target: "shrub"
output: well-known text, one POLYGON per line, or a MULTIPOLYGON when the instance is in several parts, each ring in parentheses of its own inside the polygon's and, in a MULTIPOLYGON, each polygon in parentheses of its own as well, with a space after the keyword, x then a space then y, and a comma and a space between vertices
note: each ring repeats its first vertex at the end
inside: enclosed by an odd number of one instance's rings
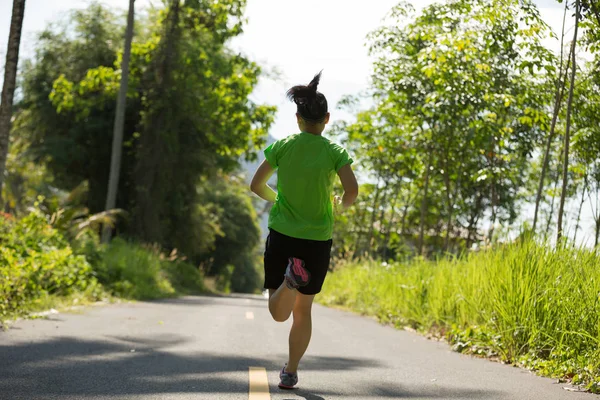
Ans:
POLYGON ((256 292, 262 285, 258 266, 263 264, 255 258, 261 241, 260 236, 261 232, 257 220, 257 216, 248 192, 247 186, 234 177, 224 177, 200 188, 203 203, 213 204, 220 231, 211 249, 203 254, 197 261, 205 266, 207 275, 216 277, 218 289, 226 292, 230 291, 250 293, 256 292))
POLYGON ((111 243, 103 252, 101 259, 94 265, 100 282, 112 293, 116 296, 133 299, 154 299, 168 297, 180 293, 190 294, 195 293, 200 293, 204 291, 203 278, 198 268, 179 260, 169 260, 162 256, 158 250, 116 238, 111 243))
POLYGON ((91 267, 83 255, 75 255, 69 244, 60 233, 50 226, 46 218, 38 209, 35 209, 19 221, 5 214, 0 217, 0 320, 15 314, 22 314, 30 309, 41 298, 49 295, 67 296, 76 292, 87 292, 91 298, 98 298, 102 292, 91 267))

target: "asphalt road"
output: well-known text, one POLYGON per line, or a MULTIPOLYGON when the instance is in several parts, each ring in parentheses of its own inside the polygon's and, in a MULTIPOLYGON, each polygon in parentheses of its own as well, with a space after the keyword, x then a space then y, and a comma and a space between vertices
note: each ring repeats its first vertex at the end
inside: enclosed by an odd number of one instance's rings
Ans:
POLYGON ((69 399, 200 399, 204 400, 263 399, 283 400, 386 399, 596 399, 594 395, 565 391, 562 385, 516 368, 451 352, 447 344, 430 341, 418 335, 379 325, 373 320, 319 306, 315 307, 313 340, 300 370, 300 389, 291 392, 277 389, 278 373, 286 359, 289 323, 277 324, 270 319, 264 299, 257 297, 188 297, 179 299, 87 308, 83 312, 51 315, 48 319, 16 322, 8 332, 0 332, 0 400, 69 399), (267 370, 270 395, 250 393, 249 370, 252 366, 267 370))

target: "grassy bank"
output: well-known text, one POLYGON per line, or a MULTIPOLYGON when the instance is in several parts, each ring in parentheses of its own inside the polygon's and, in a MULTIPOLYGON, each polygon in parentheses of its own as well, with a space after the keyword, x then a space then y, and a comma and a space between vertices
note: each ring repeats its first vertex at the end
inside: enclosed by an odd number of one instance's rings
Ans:
POLYGON ((97 279, 110 293, 121 298, 134 299, 156 299, 185 294, 198 294, 205 291, 203 277, 197 268, 183 261, 170 259, 161 254, 157 249, 125 241, 117 238, 113 240, 109 246, 101 252, 99 262, 94 262, 97 279))
POLYGON ((0 322, 52 307, 65 307, 75 304, 84 304, 116 297, 130 299, 152 299, 205 292, 203 277, 198 269, 183 261, 166 257, 155 249, 117 239, 107 246, 99 245, 95 236, 91 236, 74 248, 59 231, 48 224, 48 218, 39 211, 35 210, 20 220, 8 215, 0 214, 0 322))
POLYGON ((346 265, 328 277, 320 301, 326 304, 346 307, 358 312, 378 317, 381 321, 401 327, 409 326, 424 332, 433 332, 446 338, 456 351, 471 353, 521 365, 547 376, 568 380, 581 385, 594 392, 600 392, 600 257, 589 251, 570 249, 551 250, 533 243, 509 245, 493 250, 476 253, 458 259, 435 262, 417 261, 406 264, 387 265, 373 262, 359 265, 346 265))

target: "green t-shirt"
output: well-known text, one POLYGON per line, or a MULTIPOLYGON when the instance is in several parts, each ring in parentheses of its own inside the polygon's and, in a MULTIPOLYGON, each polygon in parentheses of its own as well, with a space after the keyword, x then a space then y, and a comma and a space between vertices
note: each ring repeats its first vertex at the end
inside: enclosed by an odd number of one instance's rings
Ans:
POLYGON ((332 195, 334 180, 340 168, 353 162, 345 149, 321 136, 303 132, 275 142, 264 151, 266 159, 273 168, 277 169, 278 179, 277 185, 278 195, 269 217, 269 228, 288 236, 296 238, 324 241, 332 239, 334 218, 333 216, 332 195))

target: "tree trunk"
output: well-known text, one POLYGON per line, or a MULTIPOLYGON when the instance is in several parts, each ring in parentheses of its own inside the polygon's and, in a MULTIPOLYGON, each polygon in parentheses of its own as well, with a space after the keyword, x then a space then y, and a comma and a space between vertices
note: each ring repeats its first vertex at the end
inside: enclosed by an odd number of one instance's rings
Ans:
POLYGON ((475 239, 474 237, 477 231, 476 227, 479 220, 479 212, 482 204, 483 198, 483 194, 480 193, 477 197, 477 199, 475 203, 475 207, 472 211, 469 219, 469 223, 467 227, 468 234, 467 239, 466 246, 467 250, 470 249, 473 244, 475 239))
POLYGON ((495 171, 495 160, 496 156, 495 153, 495 137, 492 141, 491 158, 490 162, 491 164, 492 177, 491 190, 491 206, 492 210, 491 221, 491 225, 490 229, 488 233, 488 238, 490 245, 492 242, 495 229, 495 225, 497 217, 498 197, 497 191, 496 184, 497 179, 495 171))
POLYGON ((25 0, 14 0, 7 48, 4 78, 0 107, 0 204, 2 201, 1 197, 8 151, 12 114, 14 96, 20 47, 21 37, 25 8, 25 0))
POLYGON ((407 202, 404 207, 402 212, 401 223, 401 227, 400 236, 403 237, 406 233, 406 218, 408 213, 409 205, 411 205, 407 202))
POLYGON ((419 230, 418 251, 418 255, 423 255, 424 241, 425 219, 427 208, 427 200, 429 185, 430 171, 432 160, 432 152, 433 151, 429 150, 428 159, 427 159, 425 175, 424 180, 424 190, 423 197, 421 205, 420 226, 419 230))
POLYGON ((366 205, 363 207, 358 207, 359 210, 357 214, 356 235, 354 242, 354 250, 353 248, 351 259, 355 258, 357 254, 360 254, 360 245, 362 237, 362 229, 365 225, 366 211, 366 205))
MULTIPOLYGON (((563 44, 565 33, 565 26, 567 7, 567 2, 565 2, 565 9, 563 19, 561 42, 561 53, 560 68, 556 91, 554 109, 550 132, 549 131, 544 155, 539 183, 536 195, 536 199, 533 224, 532 228, 533 234, 535 234, 543 188, 549 162, 549 155, 551 147, 555 134, 557 121, 564 95, 566 80, 568 73, 570 62, 570 56, 563 75, 562 67, 563 61, 563 44)), ((569 57, 571 54, 569 51, 569 57)))
POLYGON ((368 238, 366 242, 366 249, 363 255, 371 252, 371 248, 374 230, 374 225, 377 213, 379 198, 381 191, 379 184, 381 177, 378 177, 375 195, 373 203, 373 208, 371 216, 371 220, 369 226, 369 233, 368 238))
POLYGON ((391 205, 390 217, 386 231, 386 234, 384 238, 383 245, 384 246, 383 251, 383 259, 387 261, 387 255, 390 243, 391 233, 392 228, 396 219, 395 218, 395 209, 398 199, 400 195, 400 190, 398 187, 396 190, 396 195, 395 195, 391 205))
POLYGON ((444 253, 448 250, 450 235, 452 220, 453 203, 451 193, 451 185, 448 167, 448 154, 445 155, 444 170, 444 179, 446 191, 446 200, 447 210, 448 214, 446 222, 446 234, 443 247, 444 253))
POLYGON ((577 215, 575 231, 573 241, 574 245, 576 242, 577 235, 579 228, 580 230, 580 223, 582 210, 585 200, 585 195, 588 188, 588 181, 587 176, 583 178, 585 182, 584 187, 582 193, 581 200, 577 215))
POLYGON ((546 225, 545 236, 547 238, 549 234, 552 219, 554 211, 555 205, 556 192, 558 185, 559 180, 561 175, 557 173, 554 182, 554 186, 552 194, 551 206, 548 218, 547 219, 546 225))
POLYGON ((490 244, 492 243, 495 230, 495 226, 497 217, 497 195, 495 182, 495 178, 492 179, 494 179, 492 183, 491 193, 492 203, 491 208, 492 206, 491 224, 490 228, 488 232, 488 240, 490 244))
POLYGON ((596 191, 595 201, 596 203, 595 210, 594 207, 593 200, 591 196, 591 189, 588 193, 588 196, 592 210, 594 220, 595 224, 595 238, 594 247, 596 250, 599 242, 600 232, 600 182, 596 181, 595 183, 596 191))
POLYGON ((597 218, 595 222, 595 240, 594 247, 597 248, 599 242, 600 236, 600 218, 597 218))
MULTIPOLYGON (((115 209, 117 195, 121 161, 123 135, 129 72, 129 66, 133 34, 134 22, 135 0, 130 0, 125 39, 125 45, 122 63, 120 89, 118 94, 115 119, 114 123, 112 151, 110 173, 105 211, 115 209)), ((111 234, 111 227, 107 226, 103 229, 102 241, 105 243, 109 242, 111 234)))
POLYGON ((385 234, 385 217, 387 205, 386 202, 388 197, 389 177, 386 181, 385 186, 383 190, 383 195, 380 202, 380 207, 378 222, 379 220, 379 233, 375 236, 374 241, 371 245, 371 248, 375 250, 379 256, 380 247, 380 243, 377 243, 381 241, 385 238, 384 232, 385 234))
POLYGON ((567 193, 568 183, 569 151, 570 139, 571 119, 573 96, 577 66, 576 65, 576 48, 580 14, 580 0, 576 0, 576 17, 574 35, 572 46, 572 66, 571 79, 569 91, 569 96, 567 108, 567 116, 565 137, 564 144, 564 150, 563 179, 561 196, 559 210, 558 221, 557 244, 559 244, 563 235, 563 221, 564 207, 567 193))

